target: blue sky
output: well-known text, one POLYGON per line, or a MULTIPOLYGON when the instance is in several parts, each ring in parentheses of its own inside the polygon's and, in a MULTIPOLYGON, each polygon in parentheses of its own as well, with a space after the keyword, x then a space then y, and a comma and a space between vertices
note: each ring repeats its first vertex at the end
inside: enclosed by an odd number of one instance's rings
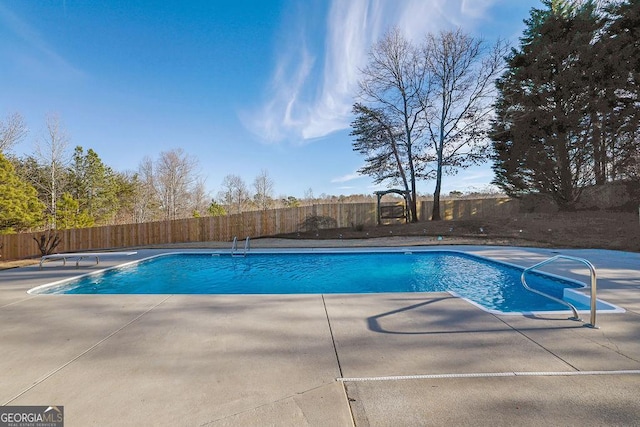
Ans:
MULTIPOLYGON (((249 187, 260 171, 266 169, 274 181, 276 194, 302 197, 309 188, 316 195, 367 194, 384 187, 374 187, 371 179, 355 174, 365 160, 352 150, 349 125, 359 69, 365 65, 368 50, 392 25, 401 28, 409 38, 419 39, 427 33, 457 27, 493 42, 498 36, 516 43, 531 8, 540 6, 537 0, 251 0, 166 1, 112 0, 105 2, 62 0, 0 0, 0 118, 17 111, 25 117, 31 133, 14 151, 18 154, 31 153, 35 141, 42 135, 46 114, 57 113, 71 138, 71 149, 77 145, 94 149, 107 165, 118 171, 135 170, 145 155, 155 159, 161 151, 179 148, 198 159, 201 173, 214 197, 226 174, 240 175, 249 187)), ((490 182, 492 175, 489 165, 466 170, 444 180, 443 192, 481 189, 490 182)), ((418 184, 419 193, 432 193, 435 182, 424 181, 418 184)))

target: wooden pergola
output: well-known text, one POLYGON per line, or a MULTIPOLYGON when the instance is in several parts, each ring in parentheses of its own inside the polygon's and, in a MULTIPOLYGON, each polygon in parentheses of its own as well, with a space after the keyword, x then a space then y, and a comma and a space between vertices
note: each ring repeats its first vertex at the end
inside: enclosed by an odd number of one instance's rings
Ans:
POLYGON ((380 225, 382 219, 395 219, 404 218, 405 222, 408 223, 410 214, 408 198, 409 200, 409 191, 397 189, 391 189, 387 190, 374 192, 377 197, 377 224, 380 225), (388 194, 400 194, 404 199, 404 206, 381 206, 381 198, 388 194))

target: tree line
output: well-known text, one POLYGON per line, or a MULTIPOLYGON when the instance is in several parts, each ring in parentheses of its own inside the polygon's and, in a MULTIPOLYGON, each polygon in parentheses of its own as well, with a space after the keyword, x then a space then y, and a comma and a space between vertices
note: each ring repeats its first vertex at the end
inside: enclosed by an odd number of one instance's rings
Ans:
MULTIPOLYGON (((180 149, 161 152, 156 158, 146 157, 141 160, 136 171, 117 171, 105 164, 95 150, 76 146, 71 150, 71 139, 59 117, 51 114, 45 118, 44 132, 35 142, 31 153, 20 157, 13 154, 13 148, 30 134, 21 114, 15 113, 0 119, 0 234, 34 230, 53 230, 130 223, 138 223, 204 216, 218 216, 240 213, 249 210, 263 210, 323 203, 377 202, 375 195, 315 195, 310 187, 301 198, 283 195, 275 196, 275 184, 267 170, 261 170, 249 185, 238 175, 227 175, 221 183, 219 192, 213 198, 207 191, 204 178, 199 172, 197 159, 180 149)), ((462 197, 463 193, 453 192, 450 197, 462 197)), ((475 192, 466 196, 479 196, 475 192)))
POLYGON ((493 161, 494 183, 509 195, 540 194, 551 199, 563 210, 573 210, 586 186, 621 180, 631 181, 640 192, 640 80, 640 0, 629 0, 604 3, 595 1, 543 0, 543 9, 532 9, 518 48, 510 48, 502 41, 490 44, 459 29, 427 34, 417 42, 408 40, 399 29, 392 29, 371 48, 367 65, 362 69, 358 97, 353 106, 354 119, 352 123, 353 149, 365 156, 365 165, 358 172, 372 177, 376 182, 399 186, 408 194, 412 220, 416 222, 416 181, 434 180, 432 221, 440 219, 439 202, 443 176, 482 162, 493 161))
POLYGON ((11 148, 27 137, 27 126, 21 116, 15 113, 0 121, 0 174, 5 178, 0 181, 0 232, 16 232, 37 228, 58 229, 77 228, 129 222, 140 222, 174 218, 208 209, 211 200, 207 196, 203 183, 195 173, 196 161, 179 149, 161 153, 155 161, 145 157, 136 172, 122 172, 116 171, 104 163, 96 151, 77 146, 70 152, 70 138, 58 116, 50 115, 46 117, 44 131, 41 137, 35 140, 33 152, 21 157, 12 155, 11 148))
POLYGON ((137 223, 205 216, 219 216, 253 210, 263 210, 315 203, 374 202, 374 195, 337 196, 322 194, 316 197, 311 188, 306 191, 303 198, 275 194, 275 184, 267 170, 262 170, 249 185, 238 175, 227 175, 223 180, 215 197, 208 192, 196 158, 179 149, 161 152, 156 158, 146 157, 141 160, 136 171, 117 171, 105 164, 95 150, 76 145, 71 151, 71 138, 58 115, 47 115, 42 136, 36 139, 31 153, 23 156, 15 156, 12 149, 30 134, 21 114, 15 113, 0 119, 0 233, 11 233, 32 230, 53 230, 128 223, 137 223))
POLYGON ((77 146, 70 152, 70 138, 60 118, 54 114, 46 116, 43 135, 35 141, 32 153, 19 157, 12 154, 12 149, 27 137, 28 129, 22 115, 15 113, 0 119, 0 233, 9 233, 29 230, 78 228, 125 223, 135 223, 234 213, 252 209, 268 209, 281 206, 297 206, 301 202, 293 196, 274 197, 274 182, 266 170, 261 171, 250 188, 238 175, 226 175, 221 185, 221 190, 215 198, 210 195, 205 185, 205 179, 200 172, 197 159, 180 148, 162 152, 156 158, 146 157, 141 160, 136 171, 117 171, 104 163, 96 151, 77 146))

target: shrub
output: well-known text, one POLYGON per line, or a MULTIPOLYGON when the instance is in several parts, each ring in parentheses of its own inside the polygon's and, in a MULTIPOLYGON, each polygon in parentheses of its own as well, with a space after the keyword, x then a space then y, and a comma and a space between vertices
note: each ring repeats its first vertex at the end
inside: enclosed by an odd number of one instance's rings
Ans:
POLYGON ((51 230, 47 230, 46 232, 37 237, 32 238, 37 242, 40 251, 43 256, 52 254, 55 249, 59 244, 61 242, 61 238, 58 233, 51 230))
POLYGON ((313 215, 308 215, 305 219, 299 226, 301 231, 317 231, 322 229, 337 228, 337 222, 334 218, 325 216, 313 215))

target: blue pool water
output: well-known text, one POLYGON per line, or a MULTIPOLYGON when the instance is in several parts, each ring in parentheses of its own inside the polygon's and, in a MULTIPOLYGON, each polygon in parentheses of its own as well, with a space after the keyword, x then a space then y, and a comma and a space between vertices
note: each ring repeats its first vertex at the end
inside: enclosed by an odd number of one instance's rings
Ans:
MULTIPOLYGON (((39 293, 96 294, 283 294, 318 293, 436 292, 451 291, 486 308, 503 312, 520 312, 568 310, 565 306, 525 290, 519 281, 523 269, 461 253, 429 251, 409 253, 352 253, 250 254, 245 257, 232 257, 228 255, 194 253, 159 256, 134 264, 83 277, 54 287, 40 289, 39 293)), ((563 289, 581 287, 577 283, 541 274, 531 273, 526 277, 530 286, 559 298, 563 297, 563 289)), ((583 303, 577 309, 589 309, 583 303)))

